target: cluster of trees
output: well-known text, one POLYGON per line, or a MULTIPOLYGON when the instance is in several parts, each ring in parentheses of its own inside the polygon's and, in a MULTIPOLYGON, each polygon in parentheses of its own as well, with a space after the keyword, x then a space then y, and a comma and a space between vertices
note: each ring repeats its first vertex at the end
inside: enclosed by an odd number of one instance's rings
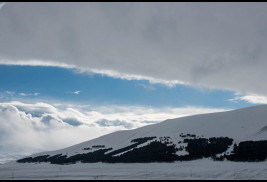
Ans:
POLYGON ((94 148, 105 148, 105 145, 94 145, 94 147, 93 145, 91 149, 91 147, 85 148, 82 149, 84 150, 92 150, 94 148))
POLYGON ((83 150, 91 150, 93 149, 89 147, 87 148, 83 148, 83 150))
POLYGON ((111 156, 125 152, 134 148, 138 146, 140 144, 136 143, 134 144, 133 144, 129 146, 119 149, 113 151, 108 154, 109 155, 111 156))
POLYGON ((159 137, 159 139, 165 141, 165 140, 169 140, 170 138, 170 136, 162 136, 164 137, 159 137))
POLYGON ((136 148, 130 151, 119 156, 112 156, 112 152, 107 154, 104 154, 108 151, 113 149, 100 149, 96 151, 83 154, 78 154, 67 158, 67 156, 62 156, 62 154, 57 155, 50 157, 48 155, 35 157, 36 158, 25 158, 17 161, 21 163, 32 162, 49 162, 53 164, 71 164, 75 163, 79 161, 83 163, 92 163, 99 162, 116 163, 120 162, 123 163, 146 162, 168 162, 175 161, 176 154, 175 156, 176 149, 175 151, 175 146, 168 146, 158 141, 154 141, 147 145, 139 148, 136 148))
POLYGON ((79 154, 69 157, 68 157, 65 155, 59 154, 51 157, 48 155, 41 156, 35 157, 34 158, 30 157, 18 160, 17 162, 21 163, 25 163, 44 162, 49 162, 52 164, 73 164, 79 161, 83 162, 84 163, 91 163, 103 161, 103 160, 105 157, 105 152, 106 152, 113 149, 111 148, 107 149, 100 149, 96 151, 87 153, 85 154, 79 154))
POLYGON ((139 144, 145 143, 146 142, 150 140, 152 140, 158 137, 154 136, 151 136, 153 137, 148 137, 138 138, 131 140, 132 143, 135 142, 139 144))
POLYGON ((185 134, 181 133, 179 136, 183 138, 187 137, 191 137, 195 138, 197 136, 194 134, 185 134))
POLYGON ((97 145, 92 147, 97 147, 102 148, 95 151, 83 154, 79 154, 69 157, 61 154, 53 156, 46 155, 35 157, 34 158, 30 157, 18 160, 18 162, 22 163, 29 162, 50 162, 53 164, 70 164, 75 163, 79 161, 83 163, 105 162, 110 163, 118 163, 153 162, 172 162, 178 160, 182 161, 198 159, 202 158, 211 157, 215 160, 223 160, 225 159, 233 161, 263 161, 267 159, 267 141, 248 141, 239 143, 239 145, 234 144, 234 149, 232 154, 216 157, 216 154, 220 154, 226 151, 233 143, 233 139, 226 137, 199 138, 186 139, 187 145, 186 147, 181 146, 180 148, 176 148, 174 144, 169 146, 167 141, 168 137, 163 138, 159 141, 152 141, 147 145, 142 147, 136 148, 137 146, 157 137, 145 137, 143 138, 139 138, 132 140, 133 144, 123 148, 107 153, 109 151, 113 148, 102 149, 103 145, 97 145), (182 150, 185 149, 189 154, 181 156, 176 155, 176 152, 182 150), (116 155, 116 154, 124 153, 120 155, 116 155))
POLYGON ((105 148, 105 145, 95 145, 93 146, 91 147, 93 148, 105 148))
POLYGON ((210 157, 216 158, 215 155, 218 154, 225 152, 233 142, 233 139, 226 137, 213 137, 208 139, 204 138, 186 139, 187 147, 185 147, 186 151, 190 154, 182 156, 177 156, 177 160, 184 161, 186 161, 198 159, 210 157))
POLYGON ((179 148, 176 148, 176 151, 183 151, 184 150, 184 146, 180 146, 179 148))
MULTIPOLYGON (((113 154, 114 155, 127 151, 136 147, 139 145, 144 143, 157 137, 154 136, 152 137, 137 138, 131 141, 131 142, 135 142, 135 143, 131 145, 111 152, 107 154, 104 154, 107 152, 111 150, 112 150, 112 148, 106 149, 102 149, 84 154, 79 154, 72 156, 68 158, 67 157, 66 155, 59 154, 51 157, 48 155, 33 157, 35 158, 30 157, 18 160, 17 162, 22 163, 46 162, 49 162, 53 164, 70 164, 79 161, 86 163, 101 162, 112 162, 111 158, 113 158, 113 154)), ((90 148, 91 147, 86 148, 83 148, 83 150, 92 150, 92 148, 104 148, 106 146, 104 145, 95 145, 90 148)))
POLYGON ((48 157, 50 156, 48 155, 42 155, 44 156, 39 156, 32 158, 33 157, 29 157, 17 160, 17 162, 22 163, 26 163, 29 162, 27 163, 33 162, 31 163, 38 162, 46 162, 48 157))
POLYGON ((265 140, 263 141, 250 141, 240 142, 239 145, 235 144, 234 147, 232 154, 228 155, 224 155, 219 158, 215 158, 215 160, 224 160, 225 158, 228 160, 233 161, 248 162, 252 162, 265 161, 267 158, 267 141, 265 140))
POLYGON ((163 136, 165 137, 161 137, 159 138, 162 143, 167 144, 173 144, 173 142, 172 142, 170 137, 168 136, 163 136))
POLYGON ((153 141, 147 145, 139 148, 135 148, 132 150, 119 156, 108 158, 110 159, 106 162, 120 162, 127 163, 146 162, 170 162, 175 161, 176 157, 175 153, 176 151, 175 147, 174 145, 168 146, 165 144, 159 141, 153 141))
POLYGON ((214 137, 208 139, 204 138, 194 139, 190 139, 186 148, 187 151, 192 158, 192 159, 196 159, 205 157, 211 157, 217 154, 219 154, 225 152, 233 142, 233 139, 226 137, 220 137, 216 138, 214 137))
POLYGON ((107 155, 111 155, 111 156, 125 152, 134 148, 141 144, 145 143, 150 140, 154 140, 152 139, 156 138, 156 136, 152 136, 154 137, 149 137, 137 138, 130 141, 133 143, 135 143, 131 145, 117 150, 111 152, 107 155))

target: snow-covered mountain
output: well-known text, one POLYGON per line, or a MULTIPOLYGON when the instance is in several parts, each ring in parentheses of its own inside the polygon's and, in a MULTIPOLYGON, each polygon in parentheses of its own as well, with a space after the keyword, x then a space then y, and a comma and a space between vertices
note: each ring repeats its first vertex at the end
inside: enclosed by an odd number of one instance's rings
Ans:
POLYGON ((74 163, 79 161, 86 162, 147 162, 164 161, 189 160, 206 157, 213 157, 213 159, 224 160, 224 159, 242 161, 262 161, 266 159, 267 155, 266 149, 267 145, 267 105, 261 105, 230 111, 189 116, 175 119, 170 119, 157 124, 150 125, 132 130, 119 131, 85 142, 61 150, 38 153, 18 161, 21 162, 41 162, 64 163, 74 163), (250 151, 245 154, 251 156, 244 156, 244 147, 250 151), (255 154, 258 150, 261 152, 255 154), (227 156, 223 158, 219 157, 227 156))

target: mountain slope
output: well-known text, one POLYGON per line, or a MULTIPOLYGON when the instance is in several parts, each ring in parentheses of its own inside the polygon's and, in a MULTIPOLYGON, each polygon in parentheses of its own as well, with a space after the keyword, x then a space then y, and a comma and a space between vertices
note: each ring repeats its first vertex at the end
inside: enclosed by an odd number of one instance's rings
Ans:
MULTIPOLYGON (((133 149, 135 157, 141 156, 146 158, 150 156, 141 154, 139 151, 155 153, 154 151, 159 147, 163 147, 162 150, 166 150, 170 152, 170 155, 182 156, 191 155, 190 148, 193 150, 200 150, 201 145, 205 145, 204 149, 209 148, 212 150, 217 150, 220 145, 222 149, 221 152, 225 154, 233 151, 234 147, 234 143, 238 143, 252 140, 254 141, 267 140, 267 105, 261 105, 247 108, 224 112, 197 115, 174 119, 167 120, 160 123, 146 126, 138 129, 121 131, 116 132, 85 142, 60 150, 36 154, 27 159, 32 159, 38 156, 46 156, 45 159, 52 156, 69 158, 74 155, 75 161, 81 161, 85 158, 95 157, 92 153, 103 156, 110 154, 110 157, 123 156, 127 156, 127 158, 133 154, 133 149), (90 156, 77 154, 87 154, 91 152, 90 156), (216 137, 212 141, 210 137, 216 137), (160 141, 163 145, 156 143, 160 141), (215 141, 214 146, 210 145, 215 141)), ((36 158, 36 160, 22 160, 18 162, 23 162, 50 161, 36 158)), ((217 155, 220 153, 213 152, 208 155, 204 155, 204 157, 217 155)), ((196 154, 192 157, 187 159, 201 158, 200 154, 196 154)), ((265 148, 265 143, 257 143, 261 147, 265 148)), ((104 161, 103 157, 97 161, 104 161)), ((160 156, 165 159, 166 156, 160 156)))

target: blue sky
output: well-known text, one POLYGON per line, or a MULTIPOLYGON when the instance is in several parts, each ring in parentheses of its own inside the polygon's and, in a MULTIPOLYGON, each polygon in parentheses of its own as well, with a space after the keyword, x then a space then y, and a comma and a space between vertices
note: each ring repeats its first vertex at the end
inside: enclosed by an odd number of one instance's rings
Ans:
POLYGON ((235 98, 235 92, 233 91, 213 89, 195 88, 187 85, 177 84, 172 87, 158 83, 151 83, 146 80, 129 80, 111 77, 99 74, 94 74, 78 73, 75 69, 71 69, 55 67, 29 66, 12 66, 0 65, 0 93, 6 93, 5 97, 1 97, 1 101, 23 100, 50 101, 52 100, 76 103, 98 105, 112 104, 119 105, 134 105, 156 107, 177 107, 194 106, 201 107, 224 108, 240 108, 253 105, 245 101, 232 102, 228 100, 235 98))

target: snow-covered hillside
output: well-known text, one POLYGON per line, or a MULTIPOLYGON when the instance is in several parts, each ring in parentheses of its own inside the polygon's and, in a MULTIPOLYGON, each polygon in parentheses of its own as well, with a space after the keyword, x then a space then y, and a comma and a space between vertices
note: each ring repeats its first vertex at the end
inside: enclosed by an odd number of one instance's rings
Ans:
POLYGON ((177 148, 183 147, 183 151, 182 149, 176 152, 177 155, 184 155, 188 154, 185 148, 187 145, 183 139, 219 137, 228 137, 233 139, 233 143, 226 152, 230 152, 233 148, 234 143, 253 140, 254 141, 267 140, 267 105, 263 105, 259 106, 255 106, 247 108, 230 111, 207 114, 203 114, 174 119, 167 120, 157 124, 150 125, 132 130, 119 131, 85 142, 61 150, 39 153, 29 157, 43 156, 45 155, 54 156, 60 154, 67 157, 74 156, 78 154, 83 154, 96 151, 100 149, 110 149, 104 153, 107 154, 118 150, 115 156, 118 156, 128 152, 136 148, 142 147, 147 145, 154 141, 167 141, 168 146, 173 145, 177 148), (140 143, 134 143, 132 140, 147 137, 152 137, 152 138, 139 144, 140 143), (118 149, 125 149, 120 152, 119 153, 118 149), (191 136, 195 135, 195 137, 191 136))

